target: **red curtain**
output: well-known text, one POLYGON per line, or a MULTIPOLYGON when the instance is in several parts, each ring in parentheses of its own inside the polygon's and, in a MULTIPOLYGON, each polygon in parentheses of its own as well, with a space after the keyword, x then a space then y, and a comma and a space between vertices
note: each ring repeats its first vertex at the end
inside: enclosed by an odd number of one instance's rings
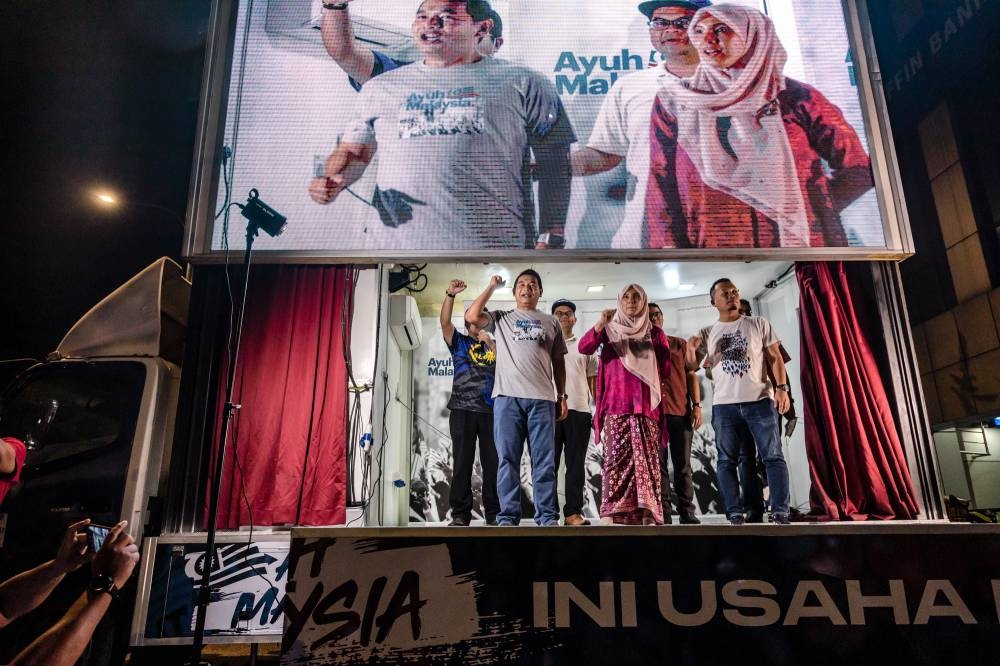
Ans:
POLYGON ((811 480, 810 502, 813 514, 821 514, 832 520, 907 519, 916 517, 918 508, 903 450, 897 432, 888 396, 863 326, 864 313, 856 308, 842 262, 797 263, 796 269, 800 292, 800 316, 802 339, 801 381, 807 427, 805 437, 811 480))
MULTIPOLYGON (((343 524, 346 516, 346 467, 347 373, 343 350, 349 345, 350 312, 342 317, 352 291, 353 274, 349 268, 330 266, 253 266, 233 401, 243 406, 235 415, 225 458, 217 528, 232 529, 252 523, 256 525, 300 524, 305 525, 343 524)), ((224 396, 220 396, 217 419, 220 423, 224 396)), ((213 470, 218 444, 213 447, 213 470)), ((220 379, 220 393, 224 393, 224 379, 220 379)), ((207 525, 207 507, 203 516, 207 525)))

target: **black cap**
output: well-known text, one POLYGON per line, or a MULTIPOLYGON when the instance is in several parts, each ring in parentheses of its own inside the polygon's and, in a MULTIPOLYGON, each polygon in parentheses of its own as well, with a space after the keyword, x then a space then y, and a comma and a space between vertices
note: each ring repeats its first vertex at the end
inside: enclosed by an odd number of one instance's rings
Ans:
POLYGON ((569 307, 574 313, 578 310, 576 304, 571 301, 567 299, 559 299, 552 303, 550 312, 553 313, 557 307, 564 306, 569 307))
POLYGON ((695 11, 711 5, 711 0, 650 0, 639 4, 638 10, 648 18, 652 19, 653 12, 660 8, 669 6, 678 7, 695 10, 695 11))

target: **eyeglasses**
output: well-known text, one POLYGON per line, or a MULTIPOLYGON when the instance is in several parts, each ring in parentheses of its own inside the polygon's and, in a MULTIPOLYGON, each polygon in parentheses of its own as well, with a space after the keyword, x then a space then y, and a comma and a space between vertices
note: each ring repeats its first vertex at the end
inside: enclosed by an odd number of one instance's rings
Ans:
POLYGON ((691 18, 687 17, 680 18, 671 20, 662 18, 655 18, 648 21, 647 25, 650 29, 660 31, 673 27, 679 30, 686 31, 691 23, 691 18))
POLYGON ((434 14, 419 13, 415 16, 417 21, 427 21, 430 19, 435 19, 443 25, 454 24, 464 22, 473 21, 473 17, 465 18, 460 18, 450 12, 440 12, 442 13, 434 14))
POLYGON ((553 314, 554 317, 559 318, 570 318, 575 316, 575 313, 569 312, 558 311, 553 314))
POLYGON ((662 318, 664 314, 660 311, 650 311, 649 313, 649 317, 652 318, 662 318))

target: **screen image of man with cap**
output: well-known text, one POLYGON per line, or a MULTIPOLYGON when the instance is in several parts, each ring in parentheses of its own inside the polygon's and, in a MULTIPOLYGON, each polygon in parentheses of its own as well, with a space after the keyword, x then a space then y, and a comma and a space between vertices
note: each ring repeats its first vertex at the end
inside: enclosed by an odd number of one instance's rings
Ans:
POLYGON ((688 26, 696 11, 712 4, 709 0, 652 0, 638 4, 638 10, 646 17, 651 45, 662 57, 662 62, 655 67, 620 78, 606 97, 585 147, 571 154, 573 176, 589 176, 609 171, 624 161, 627 172, 627 193, 624 219, 612 242, 613 248, 638 248, 644 246, 644 224, 647 184, 650 167, 650 120, 653 106, 666 78, 686 78, 693 75, 700 57, 688 38, 688 26))
POLYGON ((563 452, 565 452, 566 469, 564 479, 565 500, 563 510, 564 524, 570 526, 590 524, 582 514, 584 499, 585 469, 586 456, 591 436, 592 422, 591 400, 594 389, 594 379, 597 373, 597 356, 581 354, 578 350, 578 340, 573 330, 576 323, 576 304, 566 299, 558 299, 551 305, 551 313, 559 323, 567 349, 565 360, 568 415, 565 420, 556 423, 554 455, 557 474, 563 452))

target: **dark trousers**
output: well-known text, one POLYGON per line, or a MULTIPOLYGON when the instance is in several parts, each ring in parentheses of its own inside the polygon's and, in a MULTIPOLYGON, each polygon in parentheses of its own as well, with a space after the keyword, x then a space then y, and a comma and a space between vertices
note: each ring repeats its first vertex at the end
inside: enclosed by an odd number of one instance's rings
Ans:
POLYGON ((482 470, 482 501, 485 518, 492 522, 500 510, 497 489, 498 456, 494 442, 493 425, 493 414, 457 409, 450 411, 449 423, 452 442, 453 472, 449 500, 453 518, 471 519, 473 504, 472 479, 477 439, 482 470))
POLYGON ((555 466, 557 471, 564 449, 566 458, 566 470, 564 480, 565 501, 563 517, 583 513, 583 492, 585 480, 585 463, 592 425, 592 414, 569 409, 567 420, 555 423, 555 466))
POLYGON ((670 485, 667 481, 668 455, 673 466, 673 484, 677 497, 677 515, 694 517, 696 512, 694 501, 694 488, 692 478, 692 470, 690 462, 693 437, 693 429, 690 416, 664 415, 661 421, 661 436, 669 438, 667 448, 660 447, 659 453, 662 482, 661 487, 661 502, 665 516, 670 516, 670 485))

